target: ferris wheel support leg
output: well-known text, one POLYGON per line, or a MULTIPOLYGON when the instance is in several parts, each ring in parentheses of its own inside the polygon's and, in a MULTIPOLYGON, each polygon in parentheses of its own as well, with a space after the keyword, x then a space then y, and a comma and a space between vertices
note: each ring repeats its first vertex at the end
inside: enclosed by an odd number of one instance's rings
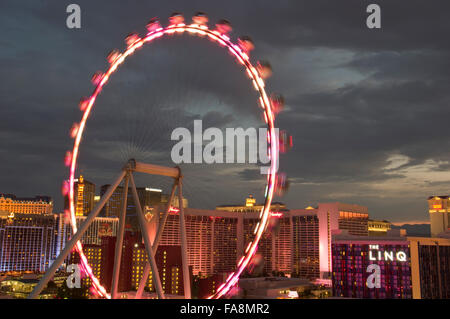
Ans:
POLYGON ((180 176, 178 180, 178 185, 179 207, 179 213, 181 245, 182 264, 183 270, 184 291, 185 299, 191 299, 191 287, 189 271, 188 265, 187 248, 186 222, 185 219, 183 203, 182 186, 182 176, 180 176))
POLYGON ((94 209, 88 216, 78 229, 76 233, 74 233, 72 237, 66 245, 62 252, 58 256, 48 269, 45 274, 27 298, 29 299, 33 299, 38 297, 41 291, 42 291, 66 258, 94 220, 100 212, 115 190, 121 182, 126 175, 126 171, 124 169, 114 183, 110 186, 105 194, 97 205, 94 209))
MULTIPOLYGON (((159 224, 156 236, 152 248, 154 256, 155 255, 159 245, 160 240, 162 236, 167 219, 168 214, 175 195, 175 191, 177 186, 177 180, 175 180, 171 192, 167 205, 166 209, 163 215, 159 224)), ((150 271, 150 265, 148 260, 145 265, 143 275, 139 283, 139 287, 135 296, 135 299, 140 299, 144 290, 150 271)))
POLYGON ((118 286, 120 270, 121 261, 123 244, 126 216, 127 207, 128 191, 129 177, 128 173, 124 180, 124 186, 121 215, 120 215, 118 232, 116 237, 115 256, 114 263, 112 284, 111 293, 111 298, 116 300, 118 292, 118 286))
POLYGON ((164 292, 163 292, 158 270, 156 262, 154 257, 151 240, 148 231, 146 224, 147 223, 144 216, 135 184, 134 179, 131 173, 130 178, 131 186, 133 194, 134 201, 136 206, 138 218, 140 224, 146 250, 148 259, 150 261, 150 265, 153 279, 156 291, 159 299, 165 299, 164 292))

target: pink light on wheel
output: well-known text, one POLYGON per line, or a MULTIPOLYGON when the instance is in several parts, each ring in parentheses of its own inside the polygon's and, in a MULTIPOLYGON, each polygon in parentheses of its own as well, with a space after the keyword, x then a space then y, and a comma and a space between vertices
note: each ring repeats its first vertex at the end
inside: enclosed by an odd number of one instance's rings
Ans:
MULTIPOLYGON (((143 39, 135 35, 127 38, 127 49, 122 53, 115 51, 107 57, 111 67, 104 73, 96 73, 94 80, 96 86, 91 96, 82 100, 80 108, 83 112, 82 118, 75 131, 71 131, 75 138, 72 152, 65 158, 70 167, 69 182, 69 197, 70 221, 74 234, 77 230, 74 205, 74 182, 78 156, 81 141, 86 124, 97 97, 107 83, 110 77, 127 58, 134 54, 136 50, 160 37, 167 36, 171 38, 176 34, 186 32, 190 34, 209 39, 228 50, 245 69, 255 89, 259 94, 258 104, 264 111, 264 118, 269 130, 268 140, 270 141, 268 151, 271 161, 267 182, 265 197, 265 203, 260 215, 260 220, 255 229, 255 238, 247 247, 245 255, 241 257, 236 269, 214 295, 207 299, 216 299, 225 295, 237 282, 241 274, 248 265, 257 250, 258 244, 267 225, 270 215, 270 207, 274 193, 278 163, 278 144, 274 124, 274 115, 269 98, 264 87, 264 81, 257 70, 252 64, 248 55, 248 51, 244 52, 238 44, 234 44, 227 35, 221 33, 216 30, 210 30, 206 25, 177 23, 164 28, 149 28, 149 31, 143 39)), ((102 297, 109 299, 111 297, 93 273, 83 252, 81 241, 75 245, 75 250, 79 253, 83 270, 92 279, 92 291, 102 297)))

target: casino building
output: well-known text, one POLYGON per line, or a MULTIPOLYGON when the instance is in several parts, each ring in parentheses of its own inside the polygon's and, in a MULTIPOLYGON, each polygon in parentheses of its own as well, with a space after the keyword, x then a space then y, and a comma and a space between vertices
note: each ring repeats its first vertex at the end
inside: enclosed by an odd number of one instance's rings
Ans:
POLYGON ((42 272, 46 270, 55 257, 56 253, 56 244, 57 234, 56 229, 57 219, 56 215, 19 214, 0 212, 0 272, 7 272, 11 271, 20 272, 25 271, 42 272))
POLYGON ((334 296, 351 298, 422 299, 450 299, 450 235, 430 238, 424 237, 412 237, 402 236, 400 231, 389 231, 387 235, 382 237, 378 236, 368 237, 352 236, 345 232, 337 232, 333 237, 332 245, 333 263, 332 283, 334 296), (374 270, 367 267, 379 266, 380 274, 380 286, 370 287, 369 283, 373 278, 374 270))
POLYGON ((450 236, 442 237, 427 238, 423 237, 407 237, 410 243, 411 259, 411 268, 413 295, 413 299, 450 299, 450 236))
MULTIPOLYGON (((75 216, 86 216, 91 212, 94 207, 95 189, 95 185, 89 181, 85 180, 83 176, 80 176, 79 179, 74 179, 74 196, 75 216)), ((68 205, 67 198, 66 199, 66 206, 68 205)))

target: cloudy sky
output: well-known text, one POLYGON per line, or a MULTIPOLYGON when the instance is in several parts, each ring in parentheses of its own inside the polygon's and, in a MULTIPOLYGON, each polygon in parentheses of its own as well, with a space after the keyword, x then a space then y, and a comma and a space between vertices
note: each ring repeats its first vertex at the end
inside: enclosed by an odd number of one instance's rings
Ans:
MULTIPOLYGON (((168 16, 175 11, 183 12, 188 20, 197 11, 208 12, 211 24, 224 17, 233 24, 232 38, 242 35, 251 35, 256 45, 251 58, 270 61, 274 71, 266 86, 269 91, 282 93, 286 100, 286 109, 277 119, 277 126, 288 131, 294 138, 294 150, 282 156, 281 168, 291 179, 290 192, 280 199, 291 208, 301 208, 321 202, 338 201, 367 205, 372 217, 399 222, 427 221, 426 198, 433 194, 448 194, 450 190, 450 147, 448 129, 450 118, 450 29, 448 1, 351 0, 339 1, 160 1, 2 0, 0 4, 0 163, 0 192, 21 196, 48 195, 55 197, 57 209, 61 209, 60 185, 68 175, 62 159, 72 143, 67 133, 71 125, 80 119, 78 100, 92 92, 90 77, 95 71, 107 69, 106 56, 113 48, 124 50, 124 38, 133 31, 144 34, 146 21, 157 15, 166 26, 168 16), (366 28, 366 6, 374 2, 381 6, 383 28, 375 30, 366 28), (71 30, 66 27, 66 7, 71 3, 80 4, 82 12, 81 30, 71 30)), ((229 127, 252 127, 260 124, 255 94, 243 72, 225 51, 202 39, 192 39, 186 35, 176 41, 164 40, 143 49, 122 67, 102 94, 88 126, 81 150, 79 172, 99 185, 111 181, 120 164, 131 156, 150 162, 166 163, 171 148, 170 131, 179 126, 191 128, 194 119, 203 119, 204 126, 229 127)), ((261 200, 264 186, 255 166, 212 166, 199 165, 186 168, 186 195, 196 207, 242 201, 249 192, 261 200)), ((154 179, 142 184, 167 189, 162 180, 154 179)))

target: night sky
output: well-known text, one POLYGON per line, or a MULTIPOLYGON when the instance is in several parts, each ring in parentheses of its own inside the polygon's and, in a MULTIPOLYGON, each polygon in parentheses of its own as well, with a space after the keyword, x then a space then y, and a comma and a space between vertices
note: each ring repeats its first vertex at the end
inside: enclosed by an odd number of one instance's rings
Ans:
MULTIPOLYGON (((275 73, 266 83, 267 91, 283 93, 287 108, 277 119, 277 126, 293 135, 294 149, 281 158, 281 170, 287 173, 291 181, 289 193, 278 199, 294 209, 323 202, 338 201, 368 206, 371 217, 396 222, 419 222, 428 220, 426 199, 430 195, 444 195, 450 193, 450 42, 449 1, 348 0, 342 1, 121 1, 1 0, 0 5, 0 164, 0 193, 13 193, 18 196, 51 195, 55 200, 57 212, 62 208, 61 183, 69 174, 63 163, 64 153, 73 146, 68 133, 72 123, 79 121, 78 100, 92 92, 91 75, 98 70, 107 70, 106 56, 113 49, 125 49, 124 38, 133 31, 144 34, 147 21, 157 15, 166 26, 168 16, 175 11, 182 12, 188 21, 197 10, 207 12, 212 26, 218 19, 227 18, 233 25, 232 39, 244 34, 251 36, 257 48, 251 53, 252 61, 269 60, 275 73), (82 12, 82 28, 70 30, 66 26, 66 7, 71 3, 80 4, 82 12), (366 28, 366 8, 369 3, 378 3, 382 11, 382 29, 366 28)), ((175 40, 163 40, 142 49, 121 68, 102 93, 88 126, 81 149, 79 172, 98 185, 111 182, 123 162, 132 156, 148 162, 173 165, 167 162, 171 147, 170 133, 176 126, 191 127, 193 119, 202 119, 205 126, 228 127, 249 127, 262 125, 255 93, 243 71, 224 50, 205 40, 184 35, 175 40)), ((250 192, 262 201, 263 179, 254 165, 221 165, 209 167, 199 165, 186 169, 186 195, 194 208, 242 202, 250 192)), ((167 189, 167 184, 157 179, 139 181, 141 185, 167 189)))

